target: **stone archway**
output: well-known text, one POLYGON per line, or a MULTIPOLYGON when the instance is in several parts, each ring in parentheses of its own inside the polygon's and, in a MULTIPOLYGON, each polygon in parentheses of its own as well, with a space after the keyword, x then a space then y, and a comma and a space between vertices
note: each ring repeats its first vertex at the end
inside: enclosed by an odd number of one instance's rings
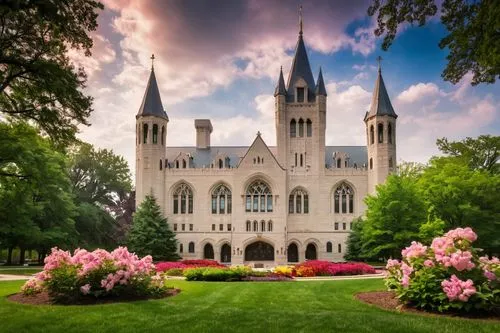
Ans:
POLYGON ((309 243, 306 248, 305 257, 306 260, 316 260, 317 258, 317 252, 315 244, 311 243, 309 243))
POLYGON ((205 259, 209 259, 213 260, 214 258, 214 251, 213 247, 210 243, 206 243, 203 250, 204 258, 205 259))
POLYGON ((226 243, 222 245, 220 253, 220 262, 223 263, 230 263, 231 261, 231 248, 229 244, 226 243))
POLYGON ((299 261, 298 248, 296 243, 290 243, 287 250, 287 261, 290 262, 297 262, 299 261))
POLYGON ((271 244, 261 241, 256 241, 246 246, 244 256, 244 261, 274 261, 274 248, 271 244))

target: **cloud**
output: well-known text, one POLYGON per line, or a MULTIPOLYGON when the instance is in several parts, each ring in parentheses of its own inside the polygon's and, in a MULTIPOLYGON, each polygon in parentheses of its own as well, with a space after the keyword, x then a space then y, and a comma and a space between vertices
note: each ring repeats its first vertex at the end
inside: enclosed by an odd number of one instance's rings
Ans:
POLYGON ((411 86, 402 92, 397 96, 397 100, 402 103, 413 103, 423 98, 429 97, 442 96, 446 95, 440 90, 436 84, 432 83, 420 83, 411 86))

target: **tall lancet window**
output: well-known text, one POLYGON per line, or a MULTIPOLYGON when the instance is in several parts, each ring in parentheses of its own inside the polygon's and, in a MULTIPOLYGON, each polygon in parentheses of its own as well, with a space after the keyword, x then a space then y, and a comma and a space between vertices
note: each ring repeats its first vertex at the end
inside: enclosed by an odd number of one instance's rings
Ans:
POLYGON ((372 126, 374 125, 370 126, 370 144, 374 144, 374 126, 372 126))
POLYGON ((345 214, 347 213, 352 214, 354 211, 354 191, 347 183, 343 183, 337 187, 334 193, 334 213, 338 213, 345 214))
POLYGON ((304 120, 301 118, 298 123, 299 125, 299 137, 303 137, 304 135, 304 120))
POLYGON ((173 196, 173 214, 193 214, 193 193, 190 187, 184 183, 180 183, 174 191, 173 196))
POLYGON ((156 124, 153 125, 153 129, 152 138, 153 144, 157 144, 158 142, 158 125, 156 124))
POLYGON ((378 136, 378 143, 383 143, 383 124, 378 124, 378 128, 377 132, 378 136))
POLYGON ((148 124, 143 124, 143 143, 145 144, 147 143, 148 131, 148 124))
POLYGON ((304 102, 305 98, 305 88, 301 87, 298 87, 297 90, 297 102, 304 102))
POLYGON ((267 184, 259 180, 257 180, 249 185, 246 192, 246 212, 273 212, 273 204, 272 200, 273 198, 271 190, 267 184))
POLYGON ((311 137, 312 135, 312 121, 309 119, 308 118, 306 123, 307 125, 307 137, 311 137))
POLYGON ((309 212, 309 201, 308 194, 306 190, 301 188, 295 188, 291 193, 289 197, 289 213, 292 214, 296 213, 297 214, 308 214, 309 212))
POLYGON ((296 137, 296 120, 294 119, 292 119, 290 123, 290 137, 296 137))
POLYGON ((388 143, 391 144, 392 144, 392 137, 393 135, 392 130, 392 126, 390 122, 388 125, 388 143))
POLYGON ((231 192, 229 188, 223 184, 219 184, 212 192, 212 214, 231 214, 232 208, 232 201, 231 192))

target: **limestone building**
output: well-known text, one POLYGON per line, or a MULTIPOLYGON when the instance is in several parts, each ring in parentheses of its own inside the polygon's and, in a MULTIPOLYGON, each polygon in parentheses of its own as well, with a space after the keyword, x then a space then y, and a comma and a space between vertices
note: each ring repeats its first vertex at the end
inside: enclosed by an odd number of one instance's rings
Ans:
POLYGON ((366 128, 367 146, 325 146, 327 94, 321 69, 315 82, 309 63, 301 27, 292 65, 286 85, 281 70, 274 94, 275 102, 276 146, 267 146, 258 132, 251 146, 212 146, 210 140, 212 125, 209 119, 194 119, 196 131, 196 146, 172 147, 167 145, 169 122, 175 126, 175 119, 169 119, 163 108, 153 67, 150 75, 143 101, 136 118, 136 202, 138 206, 149 192, 155 196, 179 242, 178 253, 185 259, 211 258, 226 263, 265 266, 303 261, 307 259, 342 261, 346 248, 345 244, 353 219, 365 213, 364 197, 375 189, 396 166, 396 115, 390 101, 379 69, 370 109, 360 121, 366 128))

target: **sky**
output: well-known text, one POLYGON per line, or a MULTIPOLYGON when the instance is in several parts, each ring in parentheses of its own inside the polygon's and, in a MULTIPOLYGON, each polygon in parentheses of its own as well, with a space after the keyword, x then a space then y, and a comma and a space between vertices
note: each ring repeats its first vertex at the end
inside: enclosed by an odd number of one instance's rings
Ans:
POLYGON ((212 145, 251 145, 258 130, 267 144, 276 145, 274 122, 274 91, 282 65, 286 82, 298 36, 298 6, 302 3, 304 39, 315 81, 321 65, 328 95, 326 145, 366 145, 364 114, 369 108, 377 71, 377 57, 382 56, 382 73, 392 103, 397 114, 397 161, 425 162, 438 153, 435 144, 437 138, 445 137, 455 140, 486 134, 500 135, 500 84, 471 86, 471 75, 467 75, 456 85, 443 81, 440 75, 446 64, 447 50, 440 49, 437 44, 447 33, 437 17, 424 27, 403 27, 388 52, 380 50, 382 39, 374 36, 376 21, 365 13, 370 1, 360 0, 340 1, 318 0, 313 1, 241 0, 206 1, 104 0, 105 9, 99 15, 99 27, 92 35, 94 42, 91 58, 72 50, 69 57, 78 65, 84 66, 88 75, 86 92, 94 97, 94 111, 89 119, 91 126, 81 126, 79 137, 97 147, 110 149, 126 158, 131 170, 135 169, 135 117, 141 104, 151 67, 151 53, 155 55, 154 66, 163 104, 170 120, 167 131, 167 146, 195 146, 194 118, 210 118, 213 124, 212 145))

